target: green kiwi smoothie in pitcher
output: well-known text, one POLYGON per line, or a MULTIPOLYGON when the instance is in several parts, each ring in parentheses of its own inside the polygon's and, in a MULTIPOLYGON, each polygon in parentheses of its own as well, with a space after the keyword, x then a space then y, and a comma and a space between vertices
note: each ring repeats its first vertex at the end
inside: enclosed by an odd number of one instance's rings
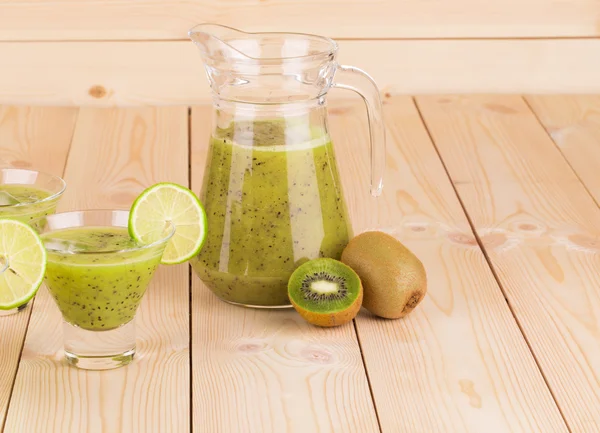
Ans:
POLYGON ((245 124, 234 124, 230 129, 217 131, 211 140, 208 161, 201 198, 205 206, 209 228, 206 243, 193 267, 205 283, 222 299, 243 304, 273 306, 287 305, 287 280, 296 267, 304 260, 317 257, 339 258, 351 235, 351 229, 343 196, 332 144, 327 135, 299 138, 301 142, 285 136, 285 124, 277 121, 258 121, 245 124), (253 132, 243 139, 243 134, 234 134, 239 128, 253 132))
POLYGON ((331 39, 311 35, 272 33, 250 34, 222 26, 206 24, 193 28, 189 35, 201 50, 214 97, 213 130, 209 139, 206 165, 200 198, 206 209, 208 234, 201 252, 192 261, 193 269, 207 287, 221 299, 236 304, 255 307, 286 307, 290 305, 287 293, 288 279, 295 269, 307 260, 322 257, 338 258, 353 235, 327 121, 326 92, 332 85, 359 91, 367 103, 371 135, 372 193, 376 196, 381 192, 385 150, 379 95, 374 82, 363 72, 355 68, 338 65, 335 61, 337 46, 331 39))

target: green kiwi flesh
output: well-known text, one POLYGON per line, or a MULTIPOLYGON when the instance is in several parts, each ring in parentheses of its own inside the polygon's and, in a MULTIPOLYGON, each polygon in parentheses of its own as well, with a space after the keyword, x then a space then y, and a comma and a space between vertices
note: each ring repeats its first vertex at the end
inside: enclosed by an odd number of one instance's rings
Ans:
POLYGON ((288 283, 288 294, 291 302, 296 310, 310 323, 320 326, 337 326, 348 322, 354 318, 360 309, 363 291, 359 277, 351 268, 336 260, 328 258, 319 258, 307 262, 297 268, 291 276, 288 283))

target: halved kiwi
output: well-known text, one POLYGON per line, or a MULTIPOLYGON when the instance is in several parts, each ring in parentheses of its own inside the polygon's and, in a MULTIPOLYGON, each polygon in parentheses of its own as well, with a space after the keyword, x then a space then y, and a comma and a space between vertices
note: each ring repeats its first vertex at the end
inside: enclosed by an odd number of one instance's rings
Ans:
POLYGON ((352 320, 357 314, 361 307, 363 296, 363 291, 360 279, 352 269, 339 261, 328 258, 319 258, 307 262, 298 267, 291 276, 288 283, 288 293, 291 303, 304 319, 310 323, 318 326, 327 327, 342 325, 352 320))

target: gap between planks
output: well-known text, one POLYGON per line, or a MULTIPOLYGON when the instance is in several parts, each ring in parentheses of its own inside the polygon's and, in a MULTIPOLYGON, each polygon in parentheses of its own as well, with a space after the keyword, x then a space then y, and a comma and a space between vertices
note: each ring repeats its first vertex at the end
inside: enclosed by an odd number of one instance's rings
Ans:
MULTIPOLYGON (((537 366, 561 416, 562 417, 569 432, 573 432, 557 400, 554 392, 548 381, 547 376, 540 364, 538 357, 532 348, 530 341, 523 329, 523 326, 513 307, 510 302, 503 284, 499 277, 496 269, 478 233, 461 196, 458 191, 434 138, 420 108, 418 101, 413 97, 413 101, 433 146, 443 167, 445 173, 449 181, 467 220, 471 231, 476 241, 479 248, 483 254, 493 276, 504 297, 506 303, 518 327, 537 366)), ((536 114, 536 118, 540 124, 539 120, 536 114)), ((527 104, 532 113, 531 107, 527 104)))
MULTIPOLYGON (((491 36, 479 37, 438 37, 434 36, 430 37, 367 37, 363 38, 359 37, 331 37, 336 41, 342 42, 347 41, 381 42, 388 41, 420 42, 421 41, 511 41, 550 40, 596 40, 599 36, 554 36, 551 35, 547 36, 523 36, 517 37, 507 36, 495 37, 491 36)), ((143 43, 168 42, 191 42, 189 38, 167 38, 163 39, 159 38, 137 39, 58 39, 41 39, 37 40, 19 39, 15 40, 9 39, 0 39, 0 43, 17 43, 21 44, 52 43, 135 43, 139 42, 143 43)))
MULTIPOLYGON (((192 298, 192 281, 193 275, 191 266, 188 266, 188 282, 189 296, 188 300, 189 304, 189 311, 188 326, 189 340, 188 344, 189 350, 189 385, 190 401, 189 405, 190 409, 190 433, 194 432, 193 415, 193 355, 192 344, 193 340, 192 333, 193 329, 192 298)), ((188 144, 187 148, 188 154, 188 188, 192 189, 192 146, 191 131, 192 133, 191 120, 192 112, 191 107, 187 107, 187 134, 188 144)))
POLYGON ((540 118, 538 114, 533 108, 527 97, 522 97, 522 99, 536 119, 539 124, 541 125, 547 136, 561 155, 566 163, 570 168, 574 175, 579 181, 588 194, 594 202, 596 206, 600 208, 600 204, 595 195, 591 191, 588 185, 577 171, 570 160, 564 153, 560 147, 550 133, 540 118))
POLYGON ((356 322, 356 318, 352 319, 352 323, 358 344, 359 350, 361 355, 361 359, 364 371, 367 381, 370 393, 371 398, 373 405, 378 426, 380 433, 383 433, 382 424, 373 389, 372 381, 366 364, 365 356, 362 343, 356 322))

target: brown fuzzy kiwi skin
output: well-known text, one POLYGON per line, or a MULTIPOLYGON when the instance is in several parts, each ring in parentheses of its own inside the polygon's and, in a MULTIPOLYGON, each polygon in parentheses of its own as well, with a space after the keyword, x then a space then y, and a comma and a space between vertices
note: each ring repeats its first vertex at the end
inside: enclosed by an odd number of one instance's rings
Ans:
POLYGON ((390 319, 397 319, 406 316, 422 301, 427 291, 427 279, 425 269, 421 261, 397 239, 385 233, 376 231, 362 233, 351 240, 346 247, 341 256, 341 261, 352 268, 360 277, 364 290, 363 306, 372 313, 380 317, 390 319))
POLYGON ((333 327, 343 325, 353 320, 360 310, 362 304, 364 291, 361 284, 359 295, 353 303, 345 310, 334 313, 316 313, 308 311, 302 308, 302 306, 298 305, 290 298, 292 305, 301 316, 308 322, 314 325, 322 327, 333 327))

